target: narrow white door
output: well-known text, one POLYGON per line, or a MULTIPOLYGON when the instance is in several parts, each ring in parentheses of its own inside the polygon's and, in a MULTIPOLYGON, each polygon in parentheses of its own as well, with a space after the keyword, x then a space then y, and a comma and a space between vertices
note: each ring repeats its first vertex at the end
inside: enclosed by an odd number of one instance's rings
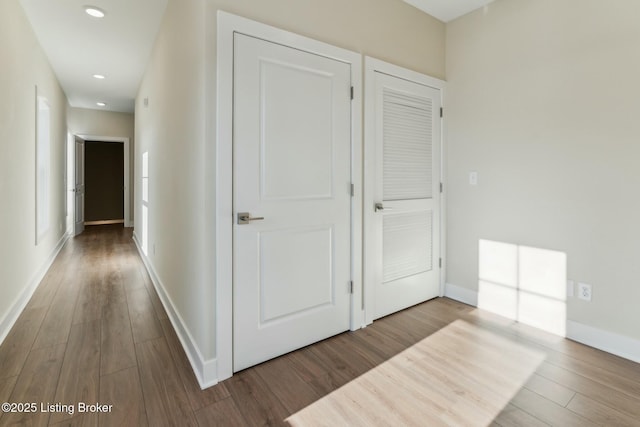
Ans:
POLYGON ((85 194, 84 171, 84 147, 85 149, 84 141, 76 138, 75 147, 75 176, 74 191, 75 197, 74 207, 75 216, 74 214, 75 221, 74 232, 76 236, 84 231, 84 200, 85 194))
POLYGON ((234 372, 344 331, 349 328, 350 310, 350 190, 351 132, 350 65, 324 57, 236 33, 234 43, 234 183, 234 304, 234 372))
POLYGON ((439 89, 373 70, 367 77, 372 80, 367 95, 374 97, 368 104, 367 120, 373 121, 366 138, 373 138, 367 144, 369 163, 368 179, 367 184, 372 185, 372 196, 366 200, 365 213, 368 224, 365 253, 367 266, 374 290, 373 318, 376 319, 435 297, 439 295, 440 272, 439 268, 440 246, 440 118, 441 96, 439 89))

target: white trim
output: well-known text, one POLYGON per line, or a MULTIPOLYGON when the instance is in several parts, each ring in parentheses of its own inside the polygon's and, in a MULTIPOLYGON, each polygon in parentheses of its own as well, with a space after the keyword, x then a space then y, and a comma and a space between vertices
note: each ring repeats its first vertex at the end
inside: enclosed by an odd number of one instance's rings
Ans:
POLYGON ((124 227, 133 227, 133 222, 131 218, 130 195, 130 189, 131 185, 130 178, 130 138, 126 137, 118 137, 100 136, 81 134, 74 135, 85 142, 87 141, 108 142, 114 142, 123 143, 124 157, 124 215, 124 227))
POLYGON ((462 287, 448 283, 445 286, 444 296, 451 299, 458 301, 471 306, 477 307, 478 303, 478 292, 462 287))
MULTIPOLYGON (((364 226, 364 235, 363 250, 366 254, 367 247, 372 247, 367 242, 375 233, 372 208, 374 204, 375 173, 374 156, 376 150, 375 143, 375 99, 374 72, 385 74, 439 90, 441 104, 444 108, 444 93, 446 82, 366 55, 364 62, 365 83, 364 92, 365 117, 364 126, 365 130, 364 141, 364 193, 363 202, 368 208, 363 212, 364 226)), ((368 263, 365 255, 363 262, 363 277, 365 301, 364 322, 367 326, 373 322, 373 309, 375 302, 375 272, 373 263, 368 263)), ((445 214, 444 191, 440 196, 440 235, 439 239, 440 253, 443 262, 439 277, 440 285, 440 296, 444 295, 445 283, 445 214)), ((440 155, 440 182, 444 183, 444 122, 441 118, 440 146, 438 148, 440 155)))
POLYGON ((352 280, 354 284, 351 303, 351 321, 350 330, 354 331, 365 326, 363 267, 363 198, 364 192, 363 169, 363 133, 362 129, 363 117, 363 109, 362 58, 360 54, 346 51, 351 55, 351 73, 353 92, 353 99, 351 103, 351 127, 352 131, 351 154, 351 179, 354 186, 354 194, 351 201, 351 228, 352 232, 351 241, 351 258, 352 280))
POLYGON ((361 82, 362 78, 360 54, 330 45, 222 11, 218 11, 216 99, 217 103, 216 166, 216 311, 216 343, 219 381, 233 376, 233 322, 232 305, 233 277, 232 273, 233 215, 232 185, 233 177, 232 161, 233 101, 233 33, 237 32, 310 52, 343 62, 351 64, 351 77, 355 98, 352 104, 352 180, 357 194, 352 201, 352 237, 356 243, 352 245, 352 272, 354 284, 354 292, 352 299, 351 330, 361 328, 363 322, 362 309, 362 262, 361 255, 362 205, 361 201, 362 185, 361 155, 362 151, 361 125, 362 121, 361 82))
POLYGON ((567 319, 567 338, 632 361, 640 363, 640 341, 614 333, 599 329, 567 319))
POLYGON ((66 242, 71 237, 71 233, 64 233, 61 237, 49 256, 31 278, 22 292, 13 303, 4 317, 0 322, 0 345, 2 343, 27 305, 37 288, 66 242))
POLYGON ((105 225, 120 224, 124 224, 124 219, 120 219, 116 220, 106 220, 86 221, 85 220, 84 225, 90 225, 88 226, 95 225, 105 225))
MULTIPOLYGON (((579 342, 586 345, 618 356, 635 362, 640 363, 640 340, 635 339, 597 328, 567 319, 566 324, 566 338, 579 342)), ((477 307, 478 293, 479 292, 448 283, 447 282, 445 296, 449 298, 472 306, 477 307)))
POLYGON ((133 237, 137 250, 150 277, 156 291, 166 311, 173 327, 187 356, 201 388, 204 389, 212 386, 218 383, 217 367, 217 363, 216 359, 205 359, 199 349, 184 321, 176 309, 174 304, 161 281, 150 261, 144 253, 141 244, 134 230, 133 237))
POLYGON ((446 110, 445 106, 446 92, 446 82, 440 87, 441 99, 441 107, 444 113, 441 119, 441 129, 440 166, 440 182, 442 186, 442 191, 440 194, 440 256, 442 260, 440 268, 440 296, 444 296, 446 288, 447 279, 446 275, 447 269, 447 205, 447 184, 446 180, 447 172, 446 168, 448 155, 447 144, 446 110))

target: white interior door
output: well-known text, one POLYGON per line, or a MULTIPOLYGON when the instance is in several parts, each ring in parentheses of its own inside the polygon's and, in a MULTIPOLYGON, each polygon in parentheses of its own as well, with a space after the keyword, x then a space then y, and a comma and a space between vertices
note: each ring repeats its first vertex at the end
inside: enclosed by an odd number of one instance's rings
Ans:
POLYGON ((350 310, 350 233, 351 207, 350 198, 351 127, 350 64, 236 33, 234 41, 234 102, 233 195, 234 201, 233 272, 234 372, 344 331, 349 328, 350 310), (254 219, 242 221, 243 212, 254 219))
POLYGON ((74 192, 75 196, 74 205, 74 232, 76 236, 84 231, 84 199, 85 195, 84 168, 84 149, 85 147, 84 142, 76 137, 75 146, 75 173, 74 192))
POLYGON ((367 157, 367 184, 372 186, 371 196, 364 201, 367 225, 366 263, 374 293, 372 313, 375 319, 438 296, 440 292, 440 170, 441 94, 439 89, 373 70, 367 76, 370 80, 367 96, 373 97, 368 104, 367 120, 372 121, 368 128, 367 157))

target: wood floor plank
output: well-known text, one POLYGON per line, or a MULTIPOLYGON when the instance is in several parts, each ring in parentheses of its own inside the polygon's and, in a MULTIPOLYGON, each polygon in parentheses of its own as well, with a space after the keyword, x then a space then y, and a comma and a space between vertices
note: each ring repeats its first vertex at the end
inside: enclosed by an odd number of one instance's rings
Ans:
POLYGON ((55 423, 51 423, 47 426, 52 427, 87 427, 98 426, 95 423, 95 419, 84 415, 77 415, 72 418, 68 419, 55 423))
POLYGON ((146 288, 139 288, 127 293, 127 302, 134 340, 135 343, 140 343, 149 340, 155 339, 163 336, 163 332, 150 299, 148 292, 146 288))
POLYGON ((538 368, 537 373, 556 382, 576 391, 576 392, 617 410, 636 419, 640 419, 640 400, 637 399, 617 390, 582 376, 578 375, 552 364, 545 362, 538 368))
POLYGON ((154 286, 149 279, 149 285, 147 288, 151 301, 158 319, 168 319, 168 316, 154 286))
POLYGON ((207 390, 201 391, 190 363, 158 297, 131 238, 131 230, 118 226, 87 227, 86 232, 68 241, 0 349, 0 400, 73 403, 97 401, 113 405, 113 413, 98 416, 79 414, 68 416, 47 413, 30 416, 11 414, 0 417, 0 425, 10 424, 76 426, 94 425, 326 425, 541 426, 640 425, 640 365, 445 298, 436 299, 386 317, 361 330, 345 333, 248 369, 207 390))
MULTIPOLYGON (((100 352, 101 320, 82 323, 72 326, 58 385, 55 396, 56 402, 75 404, 81 402, 91 404, 98 402, 99 392, 100 366, 100 352)), ((97 425, 98 419, 97 414, 88 414, 82 415, 77 413, 72 415, 63 413, 53 413, 51 417, 50 423, 56 423, 76 417, 83 417, 83 424, 92 425, 97 425)))
POLYGON ((309 382, 316 378, 323 376, 331 369, 326 365, 316 358, 308 348, 304 348, 297 351, 290 353, 288 360, 292 367, 298 374, 302 378, 307 382, 309 382))
POLYGON ((566 358, 560 359, 556 358, 549 361, 553 364, 607 386, 627 394, 632 397, 640 399, 640 383, 627 377, 614 373, 599 366, 590 364, 586 362, 573 358, 566 358))
POLYGON ((392 336, 385 333, 383 322, 378 322, 378 324, 374 324, 353 334, 356 340, 362 342, 370 348, 372 352, 380 355, 383 359, 387 359, 406 349, 406 345, 402 344, 392 336))
POLYGON ((299 376, 304 379, 315 392, 318 396, 323 396, 332 392, 348 382, 352 379, 343 373, 335 369, 329 364, 317 358, 309 348, 305 348, 290 354, 288 359, 292 369, 295 369, 299 376))
POLYGON ((561 406, 566 407, 567 405, 575 395, 575 391, 569 389, 557 383, 539 375, 534 374, 525 385, 526 388, 544 397, 561 406))
POLYGON ((289 413, 294 413, 322 397, 300 377, 294 369, 291 369, 289 358, 285 356, 271 360, 256 367, 255 371, 264 381, 269 386, 269 391, 277 397, 289 413))
POLYGON ((444 323, 443 327, 459 319, 475 313, 476 309, 470 306, 465 305, 446 298, 440 298, 442 299, 431 300, 431 302, 436 302, 436 304, 429 304, 429 302, 416 306, 415 309, 416 314, 436 322, 444 323))
POLYGON ((73 324, 76 324, 98 320, 101 318, 106 292, 104 282, 104 278, 101 272, 100 263, 97 263, 98 268, 94 269, 84 269, 84 272, 76 278, 79 291, 73 318, 73 324))
POLYGON ((13 377, 9 377, 4 379, 0 379, 0 403, 8 402, 12 392, 18 379, 18 375, 13 377))
POLYGON ((632 361, 585 345, 568 339, 558 342, 554 347, 557 353, 561 353, 573 358, 586 362, 590 364, 599 366, 611 372, 634 380, 640 383, 640 373, 638 369, 638 364, 632 361))
POLYGON ((172 426, 179 425, 184 427, 197 425, 186 392, 179 376, 166 341, 164 337, 155 339, 136 344, 136 352, 139 364, 140 376, 147 414, 149 424, 153 426, 172 426))
POLYGON ((128 292, 145 287, 145 284, 141 277, 139 269, 141 268, 142 261, 138 256, 137 252, 133 252, 132 248, 125 249, 126 256, 122 264, 121 272, 122 274, 122 280, 125 291, 128 292))
POLYGON ((101 375, 112 373, 128 368, 136 366, 136 360, 134 340, 126 297, 122 286, 118 294, 112 293, 107 304, 103 307, 101 342, 101 364, 100 369, 101 375))
MULTIPOLYGON (((24 367, 17 380, 8 402, 34 402, 38 404, 42 402, 53 402, 66 347, 63 343, 62 345, 52 346, 32 351, 27 358, 24 367)), ((39 407, 36 413, 10 413, 2 415, 0 419, 0 425, 24 425, 41 426, 47 424, 50 414, 46 412, 40 412, 39 407)))
POLYGON ((109 374, 101 377, 100 382, 99 403, 113 406, 110 413, 103 413, 99 415, 99 425, 104 427, 135 426, 143 427, 148 425, 145 407, 139 375, 137 367, 134 367, 109 374))
POLYGON ((484 381, 495 386, 510 390, 516 385, 520 388, 540 364, 545 356, 519 344, 492 334, 462 322, 452 324, 415 348, 427 355, 438 355, 458 364, 464 369, 469 369, 477 376, 479 381, 484 381), (484 336, 484 340, 472 339, 473 330, 480 336, 484 336), (465 335, 459 335, 464 329, 465 335))
POLYGON ((33 308, 28 306, 20 316, 0 347, 0 379, 16 376, 20 373, 28 356, 34 341, 38 333, 47 311, 47 307, 41 307, 33 308))
POLYGON ((421 340, 431 335, 448 324, 443 321, 436 321, 432 318, 427 316, 421 315, 415 306, 407 310, 407 313, 401 312, 387 317, 385 323, 385 324, 395 326, 398 331, 398 335, 403 334, 401 333, 409 334, 414 338, 416 342, 421 340))
POLYGON ((149 290, 151 300, 158 319, 168 319, 168 315, 154 287, 150 287, 149 290))
POLYGON ((53 263, 48 271, 34 292, 29 302, 29 307, 43 307, 48 308, 58 289, 66 272, 66 271, 63 259, 63 250, 53 263))
POLYGON ((640 384, 640 371, 637 363, 584 345, 517 322, 510 321, 494 314, 476 310, 467 319, 487 327, 501 330, 510 333, 516 339, 536 345, 547 350, 549 361, 563 367, 573 366, 573 370, 580 374, 581 367, 587 367, 587 373, 590 367, 598 367, 600 377, 612 376, 613 377, 624 377, 633 393, 637 392, 637 384, 640 384), (500 325, 508 326, 506 328, 500 325))
POLYGON ((196 411, 202 408, 213 404, 230 396, 226 386, 222 383, 208 388, 204 390, 201 389, 193 370, 181 344, 168 318, 160 320, 170 351, 190 402, 192 410, 196 411))
POLYGON ((40 348, 67 342, 71 328, 75 306, 77 298, 77 290, 67 286, 61 285, 50 303, 50 306, 34 344, 33 348, 40 348))
POLYGON ((640 419, 626 415, 616 410, 578 393, 566 407, 576 413, 602 426, 612 427, 633 426, 640 426, 640 419))
POLYGON ((269 387, 253 369, 249 369, 236 374, 230 379, 226 381, 226 385, 230 392, 233 400, 237 407, 241 408, 241 412, 248 426, 282 426, 286 425, 285 420, 289 413, 278 399, 271 392, 269 387))
POLYGON ((552 425, 567 427, 578 427, 595 426, 598 425, 588 419, 579 415, 574 412, 555 403, 527 389, 522 389, 514 398, 511 402, 513 405, 532 415, 536 418, 552 425))
POLYGON ((17 346, 11 343, 7 343, 8 339, 7 338, 0 348, 0 379, 4 379, 19 375, 29 354, 30 350, 30 346, 17 346))
POLYGON ((346 351, 344 340, 339 337, 333 337, 309 347, 310 351, 320 360, 331 366, 343 376, 348 379, 352 379, 357 377, 375 366, 371 361, 356 354, 346 351))
POLYGON ((242 426, 246 425, 246 422, 242 416, 241 412, 231 398, 227 398, 220 401, 216 402, 197 411, 196 416, 198 423, 200 427, 214 427, 218 426, 222 427, 235 426, 242 426))
POLYGON ((509 403, 503 410, 494 420, 495 425, 502 427, 545 427, 551 425, 542 421, 514 406, 509 403))

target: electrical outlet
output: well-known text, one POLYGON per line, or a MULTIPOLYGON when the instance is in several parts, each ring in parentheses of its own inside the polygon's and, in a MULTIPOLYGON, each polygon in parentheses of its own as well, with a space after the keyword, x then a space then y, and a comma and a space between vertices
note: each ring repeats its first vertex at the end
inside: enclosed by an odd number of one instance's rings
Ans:
POLYGON ((587 301, 591 301, 592 297, 592 289, 591 285, 583 283, 578 283, 578 298, 587 301))
POLYGON ((575 285, 574 281, 570 280, 567 280, 567 297, 574 297, 575 289, 575 285))

